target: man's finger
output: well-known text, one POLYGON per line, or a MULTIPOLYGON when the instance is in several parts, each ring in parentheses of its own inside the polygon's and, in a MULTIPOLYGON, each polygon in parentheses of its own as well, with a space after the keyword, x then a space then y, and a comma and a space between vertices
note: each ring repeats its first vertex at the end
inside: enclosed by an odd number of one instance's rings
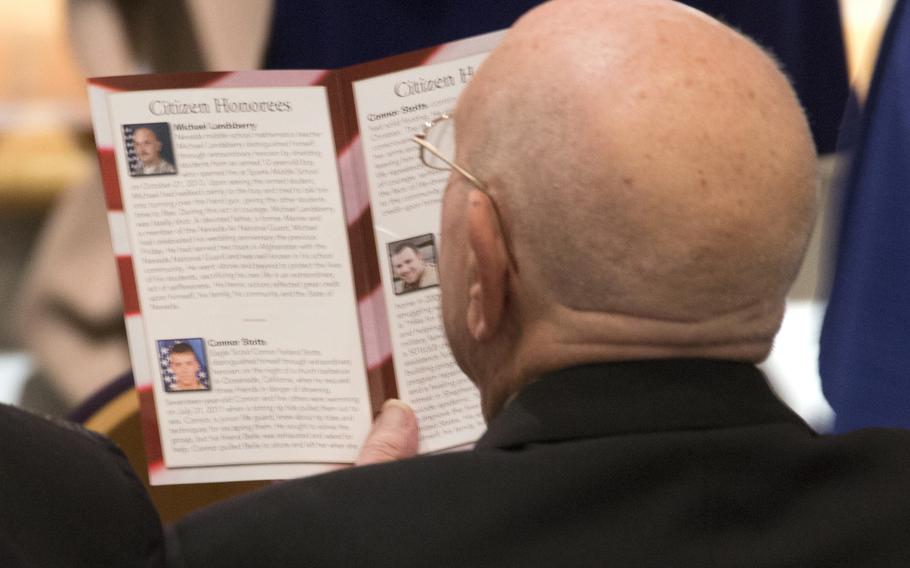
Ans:
POLYGON ((389 399, 384 404, 362 448, 355 465, 365 465, 390 461, 411 457, 417 454, 418 444, 418 429, 416 416, 410 407, 396 399, 389 399))

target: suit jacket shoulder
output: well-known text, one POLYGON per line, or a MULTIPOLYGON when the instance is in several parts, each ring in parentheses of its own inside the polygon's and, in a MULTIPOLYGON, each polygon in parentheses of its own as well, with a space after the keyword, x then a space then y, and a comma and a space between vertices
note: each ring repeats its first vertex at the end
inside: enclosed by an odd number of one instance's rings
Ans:
POLYGON ((160 520, 144 488, 121 451, 109 440, 74 424, 44 419, 10 406, 0 405, 0 566, 58 566, 95 568, 105 566, 148 568, 163 565, 164 539, 160 520))
POLYGON ((900 566, 910 555, 910 500, 910 435, 900 431, 865 432, 842 438, 819 436, 776 398, 755 366, 717 361, 669 361, 594 365, 552 373, 527 387, 490 425, 488 432, 472 452, 428 456, 289 482, 197 514, 173 528, 187 566, 289 565, 450 566, 853 566, 900 566))

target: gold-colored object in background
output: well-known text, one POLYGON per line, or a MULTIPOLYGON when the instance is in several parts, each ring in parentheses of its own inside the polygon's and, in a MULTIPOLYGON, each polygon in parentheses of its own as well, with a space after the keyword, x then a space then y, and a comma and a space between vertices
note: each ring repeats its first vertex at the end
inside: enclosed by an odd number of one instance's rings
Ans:
POLYGON ((82 146, 77 133, 88 129, 88 113, 83 78, 72 56, 65 30, 65 0, 13 0, 0 3, 0 205, 45 206, 53 196, 63 188, 84 179, 94 166, 90 155, 82 146))

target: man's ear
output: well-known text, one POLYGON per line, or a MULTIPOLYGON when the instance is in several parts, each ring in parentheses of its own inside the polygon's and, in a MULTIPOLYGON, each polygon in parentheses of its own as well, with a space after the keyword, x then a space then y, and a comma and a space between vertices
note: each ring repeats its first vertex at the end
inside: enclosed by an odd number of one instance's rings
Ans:
POLYGON ((469 301, 467 313, 467 326, 474 340, 485 341, 494 336, 501 323, 504 313, 506 298, 509 266, 507 250, 504 242, 502 228, 490 197, 476 189, 469 192, 467 218, 470 251, 474 266, 469 291, 469 301))

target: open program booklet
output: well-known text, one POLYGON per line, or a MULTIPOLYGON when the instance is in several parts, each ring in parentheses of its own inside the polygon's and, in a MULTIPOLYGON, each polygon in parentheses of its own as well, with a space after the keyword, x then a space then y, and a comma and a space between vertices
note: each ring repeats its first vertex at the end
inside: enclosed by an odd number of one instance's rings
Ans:
POLYGON ((476 390, 451 358, 441 325, 436 267, 441 197, 447 174, 423 167, 411 137, 427 121, 450 109, 486 54, 499 42, 502 33, 495 33, 335 71, 264 71, 96 78, 89 81, 93 121, 122 288, 134 377, 139 395, 151 481, 153 485, 297 477, 345 466, 354 460, 375 413, 387 397, 399 397, 416 409, 421 429, 420 452, 433 452, 472 443, 484 430, 476 390))

